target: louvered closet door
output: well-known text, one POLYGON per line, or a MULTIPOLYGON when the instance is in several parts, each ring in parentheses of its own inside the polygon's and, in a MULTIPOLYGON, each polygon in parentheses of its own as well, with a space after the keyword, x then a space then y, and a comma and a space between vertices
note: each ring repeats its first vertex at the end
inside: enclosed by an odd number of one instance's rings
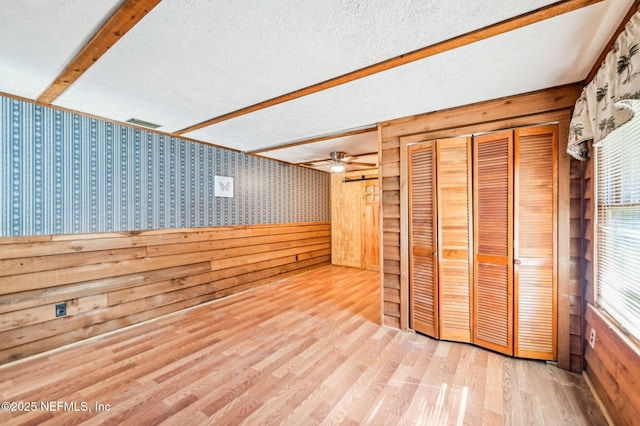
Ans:
POLYGON ((472 273, 471 242, 471 192, 472 188, 471 171, 471 140, 467 138, 442 139, 436 142, 437 156, 437 181, 438 253, 439 304, 440 338, 454 341, 471 342, 471 277, 472 273))
POLYGON ((435 149, 433 141, 408 147, 409 167, 408 173, 409 179, 410 263, 410 326, 415 330, 433 337, 439 337, 437 304, 438 298, 436 258, 435 245, 436 241, 435 180, 435 149))
POLYGON ((513 182, 512 163, 513 131, 508 131, 474 137, 474 245, 475 249, 474 274, 474 343, 505 354, 513 355, 513 299, 512 230, 513 182))
POLYGON ((557 151, 557 125, 519 129, 515 131, 515 160, 514 164, 515 188, 514 269, 515 315, 515 356, 542 359, 555 359, 556 349, 556 255, 555 251, 557 236, 556 213, 557 151))

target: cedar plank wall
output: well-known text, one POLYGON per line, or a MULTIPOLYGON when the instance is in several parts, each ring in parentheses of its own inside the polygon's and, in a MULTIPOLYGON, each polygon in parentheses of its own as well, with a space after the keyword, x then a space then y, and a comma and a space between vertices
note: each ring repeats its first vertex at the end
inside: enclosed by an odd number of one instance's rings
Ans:
POLYGON ((0 364, 44 351, 232 294, 322 266, 330 264, 330 222, 325 222, 305 223, 111 233, 37 236, 0 238, 0 364), (65 317, 55 318, 55 304, 67 300, 67 313, 65 317))
POLYGON ((583 184, 584 162, 571 158, 570 163, 570 202, 571 214, 570 237, 571 241, 570 250, 570 279, 569 284, 571 289, 569 298, 570 306, 570 370, 579 374, 583 369, 583 343, 582 334, 584 305, 583 294, 583 236, 584 225, 583 218, 583 184))
POLYGON ((584 190, 583 204, 584 218, 583 268, 586 308, 585 312, 584 347, 585 371, 595 390, 615 422, 620 425, 630 425, 637 424, 640 414, 640 350, 637 342, 632 342, 628 337, 624 336, 610 320, 594 306, 593 246, 594 224, 593 215, 595 215, 593 200, 593 161, 589 160, 584 166, 583 190, 584 190), (596 339, 594 349, 588 343, 592 327, 596 332, 596 339))
MULTIPOLYGON (((554 122, 559 122, 559 141, 566 141, 568 137, 568 126, 572 110, 582 88, 582 84, 573 84, 549 89, 401 119, 380 123, 379 127, 382 188, 381 210, 383 239, 382 260, 382 316, 384 325, 404 329, 408 329, 408 290, 407 275, 408 269, 406 240, 401 245, 401 227, 407 227, 407 218, 401 219, 402 213, 408 206, 401 207, 401 189, 406 183, 400 183, 401 160, 400 139, 414 135, 425 140, 466 135, 473 133, 554 122)), ((569 284, 570 216, 569 186, 570 182, 569 157, 560 145, 559 150, 559 219, 558 308, 558 365, 565 369, 571 368, 570 344, 570 297, 575 296, 581 297, 581 293, 569 284)))

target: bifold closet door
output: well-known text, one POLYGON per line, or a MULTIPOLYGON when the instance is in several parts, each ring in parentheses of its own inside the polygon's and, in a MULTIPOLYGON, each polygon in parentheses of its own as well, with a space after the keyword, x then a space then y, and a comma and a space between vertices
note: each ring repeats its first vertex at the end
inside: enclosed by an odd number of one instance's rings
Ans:
POLYGON ((472 259, 470 255, 472 249, 471 206, 471 138, 453 138, 430 141, 409 147, 410 265, 411 326, 414 330, 438 338, 463 342, 471 342, 472 301, 471 294, 472 259))
POLYGON ((514 173, 515 181, 514 268, 515 316, 514 356, 539 359, 555 359, 557 334, 557 291, 556 274, 557 216, 556 212, 557 198, 557 125, 517 129, 515 133, 514 173))
POLYGON ((436 143, 437 219, 437 248, 439 292, 439 326, 441 339, 463 342, 471 342, 471 312, 472 300, 471 296, 472 258, 471 196, 472 190, 471 159, 471 138, 466 138, 438 139, 436 143))
POLYGON ((513 254, 512 246, 513 238, 513 130, 474 137, 474 290, 474 304, 473 343, 509 355, 513 355, 513 254))
POLYGON ((408 147, 408 171, 410 239, 410 326, 417 331, 433 337, 439 338, 438 317, 438 286, 436 250, 436 207, 435 142, 427 142, 422 144, 408 147))

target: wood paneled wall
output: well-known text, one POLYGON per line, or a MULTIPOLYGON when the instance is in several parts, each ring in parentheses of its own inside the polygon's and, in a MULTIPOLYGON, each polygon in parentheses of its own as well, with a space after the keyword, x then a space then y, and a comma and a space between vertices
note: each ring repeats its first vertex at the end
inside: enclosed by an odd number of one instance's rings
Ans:
POLYGON ((585 313, 587 338, 593 328, 596 332, 595 344, 593 348, 588 344, 586 344, 585 356, 586 372, 596 392, 610 415, 617 425, 637 425, 640 418, 640 365, 640 352, 637 343, 632 342, 620 332, 614 329, 618 328, 589 303, 585 313))
POLYGON ((570 305, 570 370, 577 373, 583 371, 583 315, 585 304, 583 282, 584 284, 583 262, 585 221, 589 219, 585 214, 585 202, 583 198, 585 179, 584 181, 585 163, 572 158, 570 162, 570 254, 570 295, 569 299, 570 305))
POLYGON ((0 363, 4 363, 229 295, 329 264, 331 255, 329 222, 305 223, 111 233, 0 238, 0 363), (55 318, 55 304, 67 302, 67 316, 55 318))
POLYGON ((593 257, 594 228, 595 224, 594 219, 595 212, 594 197, 593 198, 594 190, 593 172, 594 162, 591 158, 586 162, 582 163, 583 180, 581 184, 582 198, 581 202, 582 206, 582 244, 581 251, 583 286, 584 289, 583 294, 583 308, 586 308, 586 303, 595 304, 594 283, 594 270, 593 257))
MULTIPOLYGON (((405 144, 414 141, 444 138, 552 122, 559 122, 559 141, 565 141, 568 137, 568 125, 573 107, 583 87, 580 83, 489 101, 462 107, 409 117, 379 124, 382 189, 382 205, 381 209, 383 240, 382 258, 383 320, 386 326, 408 329, 408 290, 407 275, 408 265, 406 249, 407 241, 401 241, 402 236, 406 235, 407 217, 406 182, 400 181, 401 167, 406 167, 406 155, 400 149, 402 139, 405 144), (401 300, 393 299, 387 295, 395 295, 399 291, 401 300)), ((558 252, 559 259, 558 282, 558 364, 567 370, 570 366, 570 315, 569 300, 570 296, 569 275, 570 228, 569 157, 563 149, 559 149, 558 218, 559 239, 558 252)))

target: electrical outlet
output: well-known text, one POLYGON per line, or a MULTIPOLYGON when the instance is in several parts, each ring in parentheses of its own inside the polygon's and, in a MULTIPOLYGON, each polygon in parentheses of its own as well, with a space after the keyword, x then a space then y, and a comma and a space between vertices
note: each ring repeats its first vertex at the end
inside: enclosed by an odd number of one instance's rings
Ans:
POLYGON ((594 348, 596 339, 596 330, 592 328, 590 332, 589 345, 593 348, 594 348))
POLYGON ((64 316, 67 314, 66 309, 66 302, 64 302, 55 305, 55 309, 56 317, 59 317, 64 316))

